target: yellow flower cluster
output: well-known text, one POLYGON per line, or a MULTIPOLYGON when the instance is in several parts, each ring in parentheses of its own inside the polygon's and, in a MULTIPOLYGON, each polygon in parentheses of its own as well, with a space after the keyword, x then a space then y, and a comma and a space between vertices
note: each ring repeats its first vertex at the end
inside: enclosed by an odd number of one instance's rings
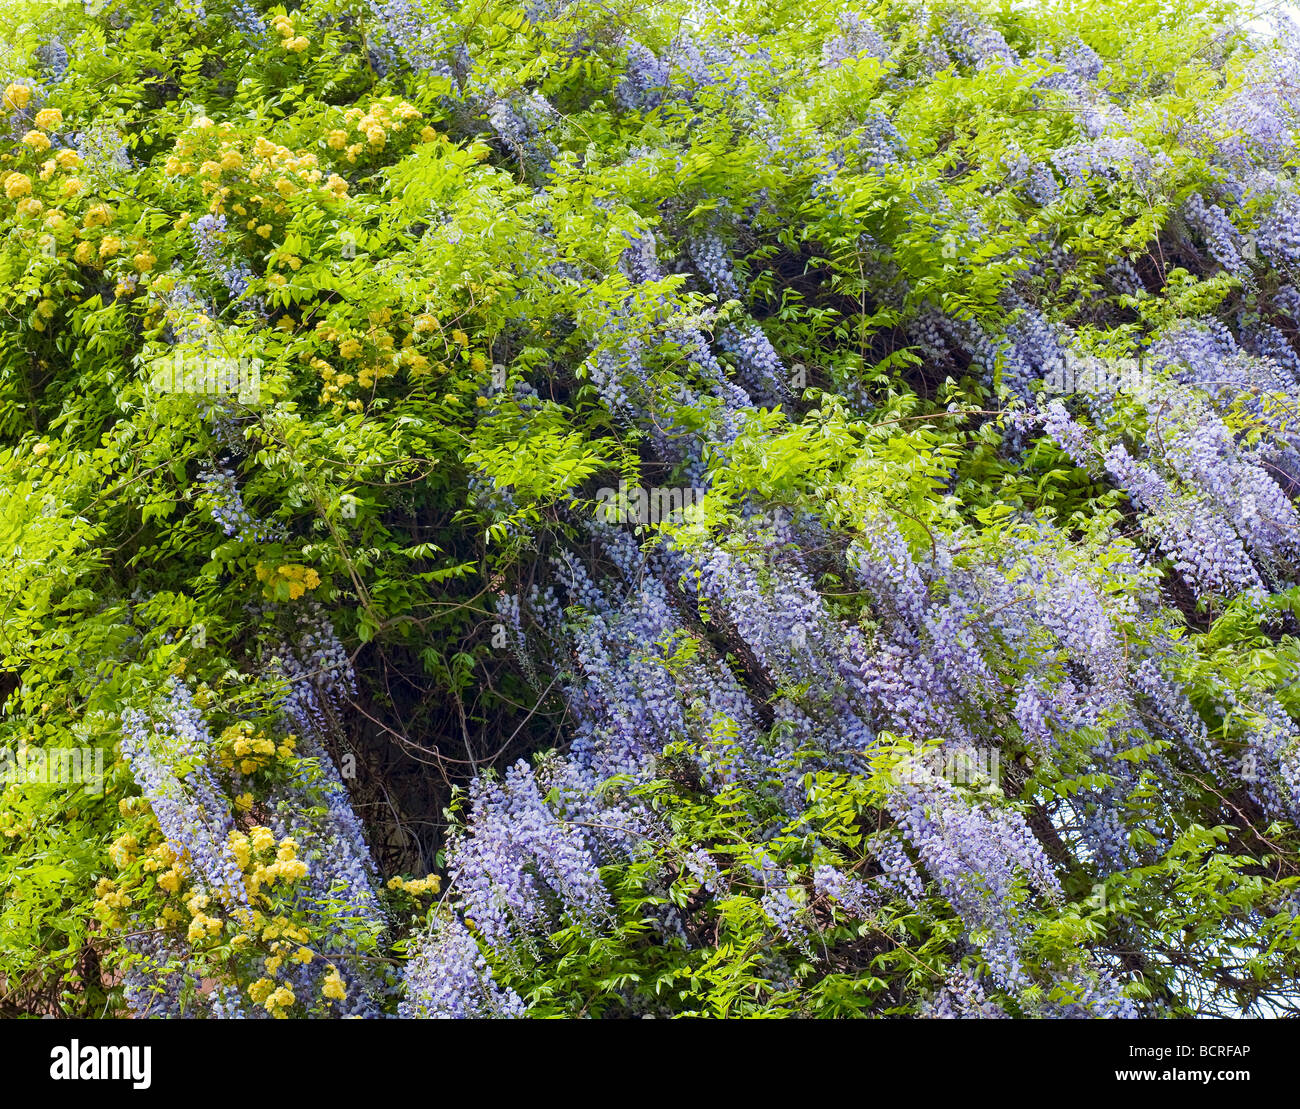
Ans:
POLYGON ((194 894, 186 904, 192 916, 187 931, 187 939, 192 943, 215 936, 220 933, 224 926, 224 922, 218 918, 208 915, 203 911, 207 906, 209 900, 206 894, 194 894))
POLYGON ((251 775, 270 765, 276 758, 287 760, 294 755, 294 737, 288 736, 278 744, 249 722, 241 721, 225 729, 218 740, 216 751, 220 764, 228 769, 238 768, 241 773, 251 775))
MULTIPOLYGON (((125 251, 138 272, 146 272, 156 264, 156 258, 136 235, 128 239, 109 231, 116 215, 107 203, 86 197, 87 205, 79 222, 60 207, 87 195, 88 189, 75 172, 81 164, 80 156, 73 150, 63 149, 45 160, 35 174, 16 170, 0 175, 0 186, 6 198, 17 202, 15 214, 20 221, 40 221, 35 240, 40 250, 52 258, 60 257, 62 250, 70 247, 72 260, 80 266, 102 267, 125 251), (36 195, 38 181, 45 184, 44 199, 36 195)), ((49 107, 36 114, 36 128, 27 132, 21 139, 23 145, 39 155, 50 149, 50 141, 44 132, 62 123, 62 112, 49 107)), ((44 330, 43 320, 38 318, 31 323, 36 330, 44 330)), ((135 291, 131 284, 123 292, 135 291)))
MULTIPOLYGON (((369 389, 379 381, 393 376, 404 367, 413 380, 433 373, 429 358, 415 348, 416 336, 440 327, 433 316, 406 317, 396 325, 405 332, 398 350, 392 327, 394 320, 392 309, 385 307, 369 311, 367 329, 361 338, 322 320, 315 328, 315 336, 319 341, 337 345, 338 357, 345 361, 362 363, 340 373, 329 360, 302 351, 299 357, 317 371, 324 383, 320 397, 321 403, 343 404, 343 389, 354 383, 361 388, 369 389)), ((347 405, 354 409, 360 408, 360 402, 352 399, 347 405)))
POLYGON ((274 235, 277 222, 283 223, 289 215, 288 200, 303 192, 323 191, 334 200, 346 194, 346 183, 332 174, 327 182, 314 153, 296 153, 259 135, 249 147, 230 122, 218 124, 203 116, 179 137, 164 165, 164 173, 173 178, 195 178, 208 201, 210 213, 233 216, 249 231, 268 241, 274 235))
POLYGON ((276 16, 272 23, 273 27, 281 37, 281 47, 293 53, 301 53, 309 48, 310 43, 307 38, 297 35, 293 21, 288 15, 282 13, 276 16))
POLYGON ((260 562, 255 565, 255 572, 258 580, 263 583, 264 595, 271 599, 275 597, 278 585, 286 585, 289 599, 296 600, 307 591, 316 589, 322 582, 317 570, 298 564, 282 564, 273 568, 260 562))
POLYGON ((32 190, 32 183, 30 177, 16 170, 7 174, 3 180, 4 194, 11 200, 16 200, 31 194, 32 190))
MULTIPOLYGON (((276 943, 278 949, 285 949, 284 941, 292 941, 293 946, 307 943, 310 937, 306 929, 283 916, 278 916, 261 925, 261 937, 264 941, 276 943)), ((300 962, 310 962, 312 952, 300 946, 294 958, 300 962), (306 956, 302 955, 303 950, 307 952, 306 956)))
POLYGON ((96 888, 96 899, 92 908, 94 913, 106 926, 114 928, 121 927, 124 922, 123 912, 131 903, 129 896, 124 890, 120 889, 114 880, 105 877, 98 880, 96 888))
POLYGON ((417 895, 429 893, 438 894, 440 887, 440 879, 438 875, 431 874, 422 879, 407 879, 400 876, 395 876, 388 881, 387 886, 390 890, 402 890, 417 895))
POLYGON ((229 832, 228 841, 235 858, 244 874, 244 883, 251 900, 267 903, 269 898, 263 893, 263 887, 272 887, 276 882, 293 883, 306 876, 309 866, 297 857, 297 841, 287 837, 276 846, 273 832, 263 826, 255 826, 246 834, 237 830, 229 832), (275 859, 269 863, 258 857, 267 855, 275 848, 275 859))
POLYGON ((148 851, 142 862, 142 870, 152 873, 161 871, 156 879, 158 887, 169 894, 177 894, 189 873, 188 863, 183 860, 172 845, 164 841, 148 851))
POLYGON ((25 109, 30 101, 32 89, 28 86, 15 83, 11 83, 3 91, 3 107, 6 112, 13 112, 25 109))
POLYGON ((324 978, 322 986, 322 995, 326 998, 332 1000, 342 1000, 346 998, 346 988, 340 972, 335 967, 324 978))
MULTIPOLYGON (((267 976, 275 976, 286 962, 307 965, 318 956, 307 945, 311 940, 307 929, 280 915, 270 919, 258 912, 253 926, 258 937, 269 945, 270 955, 263 961, 267 976)), ((282 1010, 293 1004, 295 998, 288 986, 278 986, 274 977, 264 977, 250 985, 249 994, 254 1002, 265 1005, 275 1015, 283 1015, 282 1010)), ((340 1000, 346 997, 345 984, 338 969, 332 966, 322 981, 322 996, 331 1000, 340 1000)))
POLYGON ((175 848, 168 842, 164 840, 147 851, 142 861, 142 868, 147 872, 155 872, 165 867, 171 867, 178 863, 179 856, 175 848))
MULTIPOLYGON (((47 298, 38 302, 32 321, 33 328, 38 331, 44 331, 47 321, 52 318, 56 310, 55 302, 47 298)), ((44 450, 37 453, 44 454, 44 450)), ((46 445, 46 450, 50 449, 46 445)))
MULTIPOLYGON (((317 952, 315 938, 307 922, 299 918, 293 884, 308 874, 307 864, 299 856, 299 845, 293 837, 279 838, 271 828, 257 824, 229 833, 227 845, 242 874, 251 909, 223 912, 216 894, 187 884, 191 871, 186 857, 164 839, 143 798, 122 798, 118 803, 119 813, 133 824, 111 844, 108 854, 120 871, 118 878, 101 878, 95 890, 94 913, 109 928, 137 927, 140 897, 134 888, 144 874, 155 874, 158 889, 170 895, 155 917, 155 926, 184 936, 201 962, 208 950, 224 960, 230 949, 263 953, 261 976, 247 988, 249 997, 274 1017, 287 1017, 302 995, 284 980, 286 969, 318 962, 321 968, 316 989, 326 1005, 346 999, 348 986, 338 968, 317 952), (148 819, 147 827, 137 821, 142 815, 148 819)), ((268 758, 266 737, 248 722, 242 722, 224 730, 218 743, 234 758, 268 758)), ((277 755, 292 756, 294 741, 291 736, 273 749, 277 755)))
POLYGON ((262 1004, 273 1016, 284 1017, 287 1009, 293 1005, 296 999, 291 987, 287 985, 276 986, 274 979, 262 978, 251 984, 249 988, 249 996, 255 1003, 262 1004))
POLYGON ((96 203, 87 209, 83 217, 83 229, 88 230, 98 227, 109 225, 113 219, 113 213, 107 205, 102 203, 96 203))
MULTIPOLYGON (((351 129, 333 129, 326 135, 326 144, 332 149, 341 150, 348 163, 355 163, 363 153, 381 151, 387 144, 390 135, 402 131, 410 124, 422 117, 422 113, 413 105, 396 97, 382 97, 365 110, 358 107, 350 108, 342 117, 351 129), (359 135, 361 140, 352 140, 352 133, 359 135)), ((419 135, 420 141, 430 141, 438 135, 432 128, 424 127, 419 135)))
POLYGON ((136 860, 139 842, 136 836, 130 833, 126 833, 121 836, 110 846, 108 854, 111 862, 120 870, 126 869, 136 860))

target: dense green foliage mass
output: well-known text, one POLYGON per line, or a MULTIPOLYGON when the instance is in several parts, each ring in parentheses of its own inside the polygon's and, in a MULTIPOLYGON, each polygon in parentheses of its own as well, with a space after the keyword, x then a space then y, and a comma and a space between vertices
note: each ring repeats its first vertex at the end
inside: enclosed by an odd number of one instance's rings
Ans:
POLYGON ((1201 1, 1095 0, 989 10, 898 2, 466 3, 110 0, 11 20, 0 38, 0 735, 8 778, 0 797, 0 1010, 11 1013, 710 1015, 1276 1015, 1300 1012, 1300 720, 1298 383, 1297 38, 1251 39, 1235 6, 1201 1), (1140 389, 1061 388, 1079 367, 1139 367, 1140 389), (103 782, 54 780, 73 751, 103 782))

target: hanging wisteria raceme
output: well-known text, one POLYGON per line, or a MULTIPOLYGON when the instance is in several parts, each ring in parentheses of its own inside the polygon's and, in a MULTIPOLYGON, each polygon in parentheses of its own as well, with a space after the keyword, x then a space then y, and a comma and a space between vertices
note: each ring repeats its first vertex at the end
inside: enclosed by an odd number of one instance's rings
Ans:
POLYGON ((370 0, 369 7, 375 26, 379 31, 378 46, 373 53, 377 71, 384 75, 396 62, 419 72, 451 78, 452 72, 448 57, 450 53, 450 22, 435 2, 421 3, 417 0, 370 0))
POLYGON ((700 236, 690 244, 690 258, 696 270, 707 285, 712 290, 723 300, 741 299, 741 291, 732 267, 728 253, 719 235, 715 231, 700 236))
POLYGON ((759 325, 752 320, 726 327, 718 336, 718 346, 735 359, 739 382, 757 403, 774 404, 788 397, 789 373, 759 325))
POLYGON ((1014 991, 1029 985, 1016 944, 1021 932, 1016 906, 1024 880, 1028 880, 1047 896, 1062 897, 1060 886, 1037 840, 1019 815, 1005 810, 987 810, 968 802, 948 782, 913 765, 888 807, 944 896, 972 929, 985 930, 990 937, 983 948, 993 974, 1003 986, 1014 991))
POLYGON ((489 945, 500 950, 547 924, 550 931, 560 922, 545 916, 549 902, 558 903, 558 917, 568 922, 594 926, 610 913, 608 896, 601 881, 597 861, 587 844, 589 833, 558 818, 546 804, 531 768, 521 762, 510 768, 500 783, 481 777, 473 785, 469 818, 472 834, 451 842, 449 869, 461 897, 463 910, 489 945))
POLYGON ((206 493, 209 503, 208 510, 213 520, 228 537, 251 543, 267 542, 276 537, 275 531, 256 520, 246 509, 234 470, 226 466, 219 465, 199 472, 199 487, 206 493))
POLYGON ((38 48, 38 55, 43 67, 47 69, 53 82, 59 81, 67 71, 69 59, 67 48, 58 38, 54 38, 38 48))
POLYGON ((854 11, 840 15, 838 23, 838 33, 824 41, 822 47, 822 64, 829 68, 839 67, 849 61, 867 57, 883 59, 889 55, 889 46, 869 20, 854 11))
POLYGON ((131 1010, 137 1017, 158 1019, 191 1018, 209 1011, 216 1016, 237 1019, 247 1016, 241 999, 237 993, 228 993, 220 986, 205 998, 200 979, 188 966, 189 953, 181 943, 172 937, 148 932, 134 932, 124 941, 132 956, 123 976, 123 993, 131 1010))
MULTIPOLYGON (((1250 534, 1268 537, 1278 533, 1268 529, 1272 520, 1261 517, 1256 507, 1220 500, 1217 505, 1200 487, 1182 491, 1147 462, 1138 461, 1121 441, 1102 448, 1094 444, 1085 429, 1071 418, 1059 400, 1047 404, 1044 421, 1048 431, 1078 466, 1092 470, 1099 452, 1105 471, 1141 512, 1140 522, 1162 552, 1171 559, 1176 570, 1200 596, 1234 595, 1247 589, 1262 593, 1264 584, 1241 539, 1219 505, 1240 513, 1254 512, 1253 518, 1243 517, 1250 534)), ((1282 495, 1273 482, 1255 468, 1242 468, 1231 475, 1246 485, 1263 489, 1265 503, 1273 506, 1282 495)), ((1210 470, 1216 459, 1202 453, 1200 470, 1210 470)), ((1283 519, 1288 509, 1273 508, 1283 519)))
POLYGON ((625 109, 649 109, 654 107, 673 91, 670 66, 660 59, 647 47, 634 39, 628 42, 624 73, 614 91, 619 103, 625 109))
POLYGON ((1236 593, 1246 590, 1262 591, 1263 584, 1256 569, 1230 525, 1204 497, 1191 492, 1180 494, 1150 466, 1136 460, 1121 443, 1115 443, 1104 455, 1107 470, 1143 513, 1142 522, 1173 562, 1176 569, 1199 594, 1236 593))
POLYGON ((534 173, 544 173, 560 151, 546 133, 557 119, 555 111, 540 94, 532 93, 526 97, 510 100, 496 99, 487 110, 488 121, 504 146, 534 173))
POLYGON ((123 713, 121 750, 135 780, 144 793, 167 840, 188 859, 200 888, 232 912, 249 911, 249 902, 241 868, 228 842, 235 827, 230 801, 210 767, 214 760, 213 740, 188 688, 174 680, 169 690, 168 704, 154 716, 132 707, 123 713))
POLYGON ((404 995, 397 1015, 406 1018, 484 1018, 523 1017, 527 1007, 518 995, 497 985, 487 962, 474 938, 455 914, 437 920, 429 934, 421 938, 406 967, 404 995))
MULTIPOLYGON (((1175 474, 1207 497, 1234 525, 1237 533, 1259 559, 1269 561, 1282 575, 1287 573, 1280 568, 1294 563, 1300 552, 1300 515, 1274 479, 1260 467, 1240 458, 1233 435, 1204 401, 1186 391, 1167 391, 1161 399, 1161 411, 1151 411, 1151 437, 1175 474)), ((1149 412, 1156 405, 1148 402, 1149 412)))
POLYGON ((1206 143, 1215 159, 1228 168, 1242 172, 1259 165, 1277 164, 1294 149, 1296 124, 1300 121, 1300 97, 1295 93, 1300 76, 1300 58, 1296 57, 1294 25, 1283 23, 1279 26, 1281 48, 1253 60, 1239 79, 1239 86, 1200 126, 1206 143))
POLYGON ((208 214, 199 218, 190 227, 196 249, 206 269, 224 285, 232 299, 239 300, 245 293, 253 273, 242 263, 233 264, 226 260, 223 241, 227 231, 225 216, 208 214))
POLYGON ((923 1003, 918 1015, 931 1019, 1006 1019, 1008 1015, 996 1003, 989 1000, 979 980, 967 970, 960 969, 947 980, 941 989, 923 1003))
POLYGON ((1246 272, 1246 263, 1242 256, 1242 236, 1224 210, 1217 205, 1207 204, 1200 194, 1192 194, 1187 201, 1182 213, 1188 225, 1205 243, 1206 249, 1212 258, 1230 272, 1240 274, 1246 272))
POLYGON ((325 806, 324 818, 313 821, 310 832, 319 837, 322 857, 328 868, 328 881, 342 884, 352 908, 378 928, 382 922, 374 894, 375 871, 362 827, 350 803, 347 790, 331 755, 320 740, 336 731, 334 723, 343 704, 358 691, 352 663, 323 607, 312 605, 296 615, 290 641, 277 648, 275 666, 285 682, 277 704, 288 725, 299 738, 301 755, 316 762, 317 770, 310 787, 312 797, 325 806))

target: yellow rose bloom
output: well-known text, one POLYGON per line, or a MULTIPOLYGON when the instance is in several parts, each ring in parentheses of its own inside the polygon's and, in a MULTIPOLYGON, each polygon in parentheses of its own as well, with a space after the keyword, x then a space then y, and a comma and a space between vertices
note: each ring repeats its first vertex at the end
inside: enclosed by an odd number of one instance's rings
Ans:
POLYGON ((346 991, 341 974, 337 969, 332 969, 323 981, 322 993, 325 998, 336 1000, 342 1000, 346 998, 346 991))
POLYGON ((73 197, 79 195, 83 189, 82 182, 77 178, 69 178, 64 183, 62 187, 62 195, 69 197, 73 197))
POLYGON ((30 179, 26 174, 12 172, 4 178, 4 190, 7 197, 12 200, 19 199, 30 194, 32 190, 32 184, 30 179))
POLYGON ((307 50, 310 44, 308 39, 302 36, 298 36, 289 40, 284 43, 285 48, 290 51, 296 53, 301 53, 307 50))
POLYGON ((277 1015, 281 1015, 278 1010, 291 1006, 295 1000, 295 996, 289 986, 282 986, 266 999, 266 1008, 277 1015))
POLYGON ((6 111, 11 112, 21 110, 27 107, 31 96, 31 90, 29 86, 12 83, 5 88, 3 95, 3 106, 6 111))
POLYGON ((133 256, 133 266, 138 272, 143 273, 151 271, 156 263, 156 257, 151 251, 144 251, 133 256))
POLYGON ((256 981, 250 985, 248 990, 250 998, 256 1003, 263 1003, 270 995, 276 986, 271 979, 263 978, 256 981))
POLYGON ((62 123, 63 119, 61 110, 57 108, 46 108, 38 112, 34 119, 35 126, 43 130, 50 130, 62 123))
POLYGON ((51 144, 50 139, 44 134, 37 130, 30 130, 23 137, 22 142, 37 153, 43 153, 50 148, 51 144))
POLYGON ((63 149, 55 156, 55 160, 60 168, 69 169, 73 169, 80 165, 81 161, 79 154, 73 150, 63 149))
POLYGON ((109 224, 112 218, 111 212, 105 204, 95 204, 87 210, 84 219, 84 224, 87 229, 109 224))
POLYGON ((17 210, 19 215, 24 218, 32 218, 38 216, 43 210, 43 206, 42 202, 34 197, 28 197, 19 203, 17 210))
POLYGON ((73 254, 74 260, 80 265, 88 265, 95 259, 95 245, 88 241, 83 241, 77 245, 73 254))
POLYGON ((113 236, 107 236, 100 241, 99 253, 99 259, 105 260, 114 256, 120 251, 122 245, 121 240, 113 236))

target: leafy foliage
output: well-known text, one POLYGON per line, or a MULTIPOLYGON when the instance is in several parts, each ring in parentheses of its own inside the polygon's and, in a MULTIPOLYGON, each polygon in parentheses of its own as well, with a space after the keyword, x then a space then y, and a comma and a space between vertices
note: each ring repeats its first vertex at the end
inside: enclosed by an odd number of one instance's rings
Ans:
POLYGON ((109 0, 91 16, 69 5, 3 34, 0 272, 0 747, 10 753, 0 800, 1 884, 0 1005, 21 1013, 241 1015, 1169 1016, 1295 1013, 1300 779, 1300 515, 1297 78, 1300 30, 1248 33, 1235 6, 1206 1, 1091 0, 993 11, 952 4, 634 3, 309 0, 299 6, 109 0), (58 751, 102 767, 102 780, 52 781, 58 751))

